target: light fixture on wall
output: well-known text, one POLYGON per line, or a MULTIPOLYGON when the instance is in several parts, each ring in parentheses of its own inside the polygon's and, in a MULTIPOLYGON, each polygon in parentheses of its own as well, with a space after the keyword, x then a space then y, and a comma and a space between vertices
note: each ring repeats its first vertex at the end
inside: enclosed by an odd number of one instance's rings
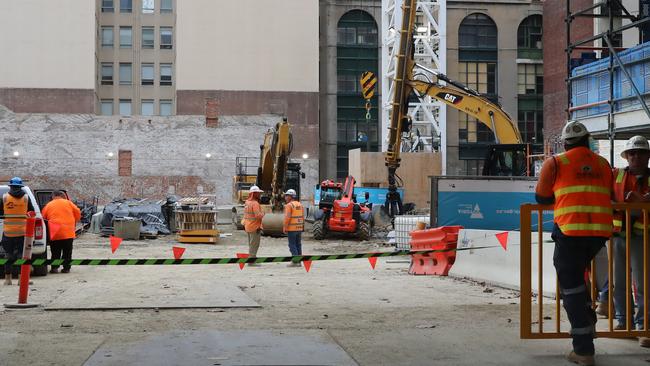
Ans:
POLYGON ((210 153, 206 153, 205 155, 206 159, 210 159, 212 156, 212 154, 210 153))
POLYGON ((16 151, 13 152, 13 157, 18 157, 20 156, 20 152, 16 151))
POLYGON ((303 153, 302 156, 303 159, 308 159, 309 157, 310 156, 306 153, 303 153))
POLYGON ((112 152, 108 152, 107 155, 108 158, 110 158, 114 157, 114 153, 112 152))

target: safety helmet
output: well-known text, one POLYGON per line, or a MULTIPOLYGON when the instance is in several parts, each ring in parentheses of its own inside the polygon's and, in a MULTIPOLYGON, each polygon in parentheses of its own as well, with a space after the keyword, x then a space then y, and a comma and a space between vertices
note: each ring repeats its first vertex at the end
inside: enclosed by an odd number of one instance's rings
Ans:
POLYGON ((14 177, 9 180, 9 184, 7 185, 12 186, 23 187, 24 185, 22 179, 19 177, 14 177))
POLYGON ((646 151, 650 150, 650 146, 647 139, 645 137, 637 135, 638 136, 634 136, 627 140, 624 150, 621 153, 621 157, 625 159, 626 157, 626 152, 632 150, 646 150, 646 151))
POLYGON ((583 137, 589 135, 589 132, 585 126, 581 123, 577 121, 569 121, 564 127, 562 131, 562 135, 561 136, 563 141, 569 142, 574 142, 583 137))
POLYGON ((263 192, 258 186, 254 185, 250 187, 249 192, 250 193, 263 193, 263 192))
POLYGON ((294 189, 290 189, 288 190, 284 193, 285 197, 287 195, 291 195, 289 196, 295 197, 296 195, 296 191, 294 189))

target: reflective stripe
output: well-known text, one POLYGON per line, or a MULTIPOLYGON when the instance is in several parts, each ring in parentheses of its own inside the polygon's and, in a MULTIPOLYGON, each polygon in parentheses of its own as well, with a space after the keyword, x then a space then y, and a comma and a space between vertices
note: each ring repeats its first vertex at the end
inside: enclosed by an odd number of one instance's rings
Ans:
POLYGON ((586 287, 583 283, 583 285, 573 288, 569 289, 562 289, 562 294, 567 295, 569 295, 578 294, 586 291, 586 287))
POLYGON ((624 178, 625 172, 625 170, 623 169, 619 169, 618 172, 616 179, 616 183, 618 184, 622 183, 624 178))
POLYGON ((609 187, 596 186, 588 185, 577 185, 575 186, 569 186, 559 189, 555 191, 555 197, 556 197, 572 193, 600 193, 610 195, 611 191, 609 187))
POLYGON ((602 224, 580 223, 574 223, 570 224, 560 225, 560 229, 562 232, 571 231, 576 231, 580 230, 587 231, 612 231, 612 224, 602 224))
POLYGON ((612 207, 591 206, 581 205, 576 206, 571 206, 560 208, 554 210, 554 216, 559 216, 570 213, 601 213, 612 214, 612 207))
POLYGON ((568 165, 570 162, 570 161, 567 156, 563 153, 564 154, 560 154, 557 156, 562 164, 564 165, 568 165))
POLYGON ((586 335, 593 334, 594 331, 593 326, 589 326, 585 327, 577 328, 573 328, 570 330, 570 334, 573 335, 586 335))

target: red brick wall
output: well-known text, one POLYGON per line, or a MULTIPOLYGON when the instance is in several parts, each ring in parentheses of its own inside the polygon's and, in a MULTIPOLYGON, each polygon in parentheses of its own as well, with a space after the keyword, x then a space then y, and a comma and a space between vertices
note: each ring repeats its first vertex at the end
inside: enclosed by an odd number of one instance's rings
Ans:
POLYGON ((23 88, 0 88, 0 104, 5 106, 16 113, 79 113, 90 114, 94 113, 94 90, 90 89, 45 89, 23 88))
MULTIPOLYGON (((546 139, 553 140, 560 132, 562 127, 566 122, 567 117, 566 110, 568 106, 566 85, 565 80, 567 76, 566 39, 566 26, 565 22, 566 12, 566 0, 545 0, 543 7, 543 26, 544 90, 544 134, 546 139)), ((593 35, 593 20, 589 18, 579 18, 573 22, 571 29, 572 40, 574 41, 586 38, 593 35)), ((572 11, 585 8, 593 4, 593 1, 585 0, 571 0, 572 11)), ((580 52, 576 52, 573 57, 579 57, 580 52)))

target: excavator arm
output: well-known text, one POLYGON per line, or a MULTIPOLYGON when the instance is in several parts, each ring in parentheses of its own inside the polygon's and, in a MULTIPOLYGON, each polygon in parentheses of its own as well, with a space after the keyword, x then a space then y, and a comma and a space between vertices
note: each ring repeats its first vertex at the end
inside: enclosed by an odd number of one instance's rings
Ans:
POLYGON ((283 199, 283 189, 285 185, 286 175, 289 158, 292 148, 292 140, 290 130, 290 126, 285 117, 282 122, 278 123, 275 127, 267 132, 264 137, 264 142, 260 147, 260 164, 258 169, 257 184, 266 194, 269 198, 273 211, 282 211, 283 199))

